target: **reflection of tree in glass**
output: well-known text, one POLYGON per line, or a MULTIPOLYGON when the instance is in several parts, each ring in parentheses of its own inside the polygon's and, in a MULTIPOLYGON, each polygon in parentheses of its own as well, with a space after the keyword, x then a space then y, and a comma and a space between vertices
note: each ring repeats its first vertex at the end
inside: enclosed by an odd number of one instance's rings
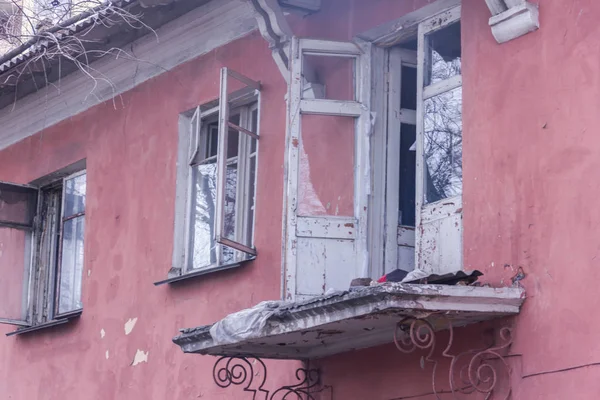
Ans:
POLYGON ((76 310, 82 307, 81 298, 81 281, 83 269, 84 255, 84 236, 85 216, 81 214, 85 212, 86 190, 86 173, 65 181, 63 218, 65 219, 62 226, 62 247, 59 294, 59 312, 62 313, 76 310))
MULTIPOLYGON (((195 189, 195 196, 193 248, 193 262, 194 268, 201 268, 216 263, 216 251, 217 245, 215 241, 217 174, 217 168, 216 161, 196 166, 195 189)), ((224 236, 230 239, 235 239, 235 222, 236 216, 235 209, 237 189, 237 163, 230 160, 227 169, 227 174, 225 196, 224 236)), ((224 247, 222 261, 226 263, 233 261, 234 250, 224 247)))
MULTIPOLYGON (((460 194, 462 190, 462 87, 449 91, 428 99, 424 103, 424 156, 427 164, 426 173, 426 199, 428 203, 460 194)), ((432 50, 432 82, 439 82, 459 74, 461 67, 460 58, 456 58, 447 62, 436 52, 432 50)))

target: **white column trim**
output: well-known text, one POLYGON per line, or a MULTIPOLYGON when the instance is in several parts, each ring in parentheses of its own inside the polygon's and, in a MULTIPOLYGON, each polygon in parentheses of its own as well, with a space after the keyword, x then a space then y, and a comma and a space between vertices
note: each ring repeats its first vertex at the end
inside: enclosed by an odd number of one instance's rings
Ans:
POLYGON ((494 37, 498 43, 504 43, 539 29, 540 25, 539 20, 539 12, 538 5, 532 3, 524 0, 485 0, 492 14, 489 23, 494 37))

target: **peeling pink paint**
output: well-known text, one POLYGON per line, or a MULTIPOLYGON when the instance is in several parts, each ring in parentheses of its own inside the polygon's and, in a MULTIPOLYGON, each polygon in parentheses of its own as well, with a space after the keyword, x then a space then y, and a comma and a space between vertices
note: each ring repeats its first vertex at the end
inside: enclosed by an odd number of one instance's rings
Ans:
MULTIPOLYGON (((87 158, 89 210, 86 215, 85 270, 92 271, 83 280, 84 313, 79 320, 64 326, 17 338, 0 338, 0 393, 14 400, 70 399, 75 392, 81 399, 187 399, 202 396, 208 399, 241 399, 241 390, 217 388, 212 381, 213 358, 184 354, 169 341, 181 327, 206 324, 231 313, 280 296, 283 175, 284 146, 286 86, 263 39, 255 33, 163 74, 122 95, 126 108, 115 110, 110 103, 97 106, 0 152, 0 180, 28 182, 83 158, 87 158), (152 282, 164 279, 171 263, 178 114, 217 97, 219 67, 227 66, 264 83, 262 100, 270 112, 262 112, 255 242, 261 256, 242 268, 210 275, 177 286, 153 288, 152 282), (131 335, 123 335, 123 322, 134 315, 140 318, 131 335), (152 358, 132 369, 131 363, 140 348, 152 358)), ((600 277, 598 232, 600 185, 595 177, 600 169, 600 142, 597 135, 598 115, 600 4, 589 0, 548 0, 540 3, 542 30, 499 46, 493 39, 488 26, 489 12, 482 0, 463 0, 464 185, 464 262, 467 269, 483 269, 485 281, 495 285, 509 284, 518 265, 528 272, 521 282, 529 294, 521 316, 495 324, 514 324, 516 336, 511 356, 513 399, 595 399, 600 349, 595 346, 596 322, 589 312, 600 307, 595 287, 600 277)), ((333 388, 337 399, 431 398, 431 374, 420 369, 420 355, 403 356, 392 345, 344 354, 318 361, 325 383, 333 388)), ((304 197, 298 203, 310 213, 353 215, 352 188, 353 141, 317 123, 303 138, 304 197)), ((324 0, 322 12, 307 17, 289 16, 297 35, 344 40, 431 1, 359 0, 324 0)), ((271 388, 293 383, 296 363, 269 363, 271 388)), ((482 345, 479 334, 490 325, 477 325, 456 331, 459 346, 482 345)), ((6 253, 6 245, 0 248, 0 260, 18 264, 20 256, 6 253)), ((0 282, 0 290, 12 290, 12 286, 0 282)), ((2 325, 1 334, 13 329, 2 325)))

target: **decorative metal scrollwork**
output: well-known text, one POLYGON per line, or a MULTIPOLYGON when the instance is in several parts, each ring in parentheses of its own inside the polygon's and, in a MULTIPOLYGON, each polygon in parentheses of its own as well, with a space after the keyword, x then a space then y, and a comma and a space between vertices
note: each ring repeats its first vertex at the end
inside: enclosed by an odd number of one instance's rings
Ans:
MULTIPOLYGON (((512 343, 512 332, 510 328, 502 328, 499 333, 501 344, 478 350, 471 350, 454 355, 450 353, 454 340, 454 331, 451 321, 448 321, 449 335, 448 343, 442 351, 442 357, 450 360, 448 381, 451 394, 453 399, 458 399, 457 395, 467 395, 477 392, 485 395, 485 399, 501 399, 508 400, 511 395, 510 385, 506 388, 504 397, 497 393, 500 374, 510 377, 510 368, 503 353, 512 343)), ((441 391, 436 386, 439 361, 434 358, 434 352, 438 350, 436 332, 431 323, 425 320, 410 318, 402 319, 397 325, 394 334, 394 342, 399 351, 406 353, 411 353, 418 350, 427 351, 426 355, 422 357, 422 368, 425 362, 433 364, 432 379, 432 388, 437 400, 441 400, 440 395, 441 391)))
POLYGON ((296 371, 296 379, 299 382, 293 385, 283 386, 273 391, 266 390, 265 386, 267 379, 267 368, 264 362, 260 358, 237 357, 229 357, 225 356, 218 359, 213 368, 213 377, 216 384, 222 388, 227 388, 231 386, 243 386, 243 391, 253 393, 252 400, 316 400, 312 393, 317 392, 316 388, 320 385, 320 371, 313 369, 305 369, 301 368, 296 371))
MULTIPOLYGON (((421 366, 424 370, 426 364, 432 364, 432 389, 436 399, 441 400, 441 395, 457 400, 464 397, 477 394, 488 400, 507 400, 511 397, 510 380, 510 368, 505 359, 505 354, 512 343, 512 333, 510 328, 502 328, 499 332, 499 343, 482 349, 471 350, 456 354, 451 353, 454 342, 454 330, 451 320, 446 320, 449 333, 448 342, 445 346, 441 345, 435 327, 426 319, 406 318, 397 323, 393 338, 396 346, 402 353, 424 352, 421 361, 421 366), (447 381, 441 379, 440 369, 449 365, 447 381), (443 382, 442 389, 437 386, 443 382)), ((322 386, 320 371, 313 369, 297 369, 295 376, 297 383, 272 390, 265 389, 267 378, 267 367, 261 359, 249 357, 229 357, 225 356, 218 359, 213 368, 213 377, 216 384, 223 389, 233 386, 242 387, 245 392, 252 393, 252 400, 316 400, 315 394, 330 389, 333 397, 331 386, 322 386)))

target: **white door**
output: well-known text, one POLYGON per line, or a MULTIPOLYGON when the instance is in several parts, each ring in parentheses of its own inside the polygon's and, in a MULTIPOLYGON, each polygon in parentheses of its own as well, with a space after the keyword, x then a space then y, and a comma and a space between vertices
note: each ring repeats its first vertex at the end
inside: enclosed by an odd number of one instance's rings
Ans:
POLYGON ((462 269, 462 94, 460 27, 460 6, 425 20, 419 24, 418 35, 417 143, 416 222, 416 250, 415 255, 417 268, 424 271, 439 274, 454 272, 462 269))
POLYGON ((416 124, 416 104, 417 52, 399 47, 393 47, 389 53, 389 76, 387 146, 386 203, 386 239, 385 274, 399 269, 410 271, 415 268, 415 180, 416 124))
POLYGON ((286 242, 284 266, 285 276, 285 300, 297 300, 323 294, 329 289, 346 290, 354 278, 368 275, 367 224, 369 176, 370 90, 370 45, 360 42, 340 42, 323 40, 294 38, 292 48, 289 111, 289 131, 287 139, 286 242))

